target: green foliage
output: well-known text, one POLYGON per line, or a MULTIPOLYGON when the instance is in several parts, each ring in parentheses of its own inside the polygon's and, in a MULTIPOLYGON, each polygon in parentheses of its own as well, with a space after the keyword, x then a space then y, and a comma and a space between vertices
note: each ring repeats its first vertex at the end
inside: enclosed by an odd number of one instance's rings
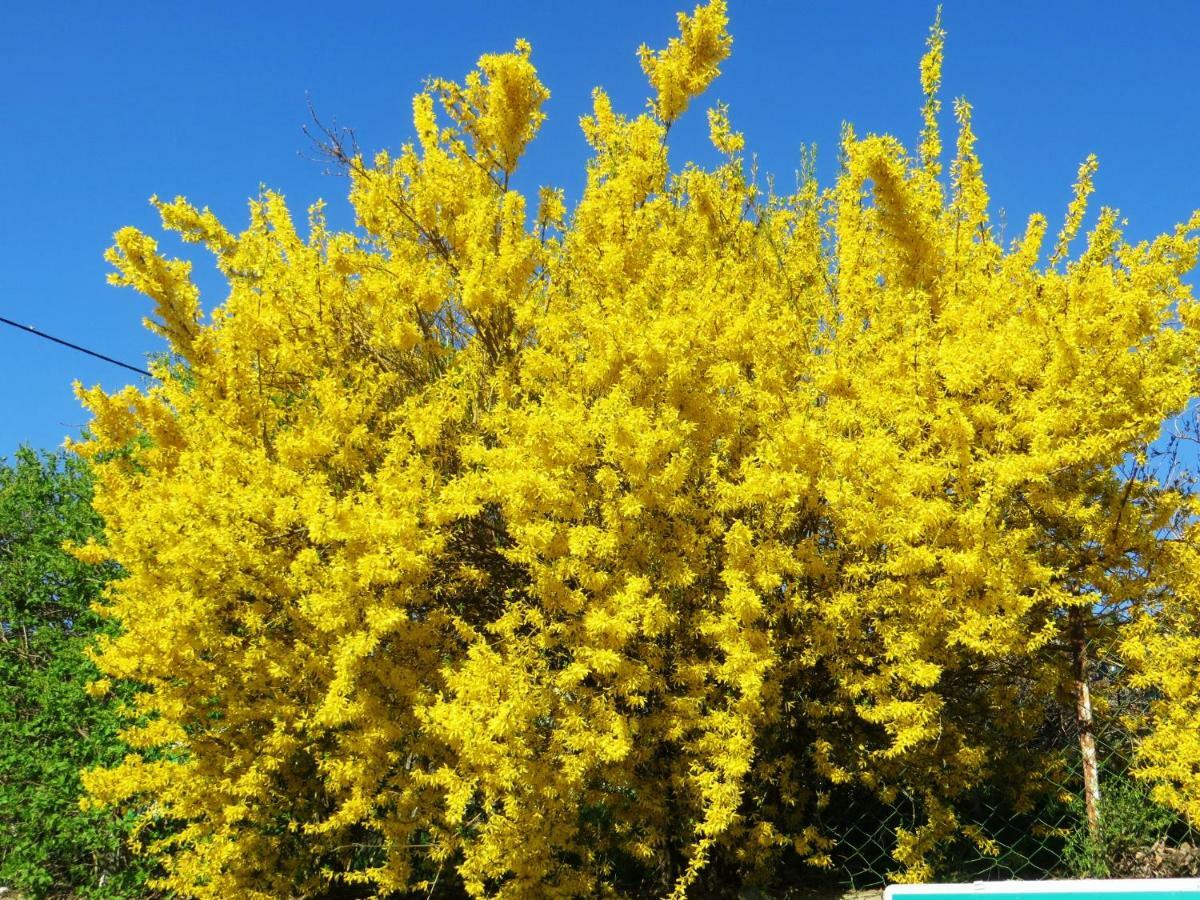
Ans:
POLYGON ((1153 801, 1147 788, 1124 776, 1113 776, 1103 782, 1100 807, 1101 823, 1097 834, 1092 837, 1087 828, 1081 799, 1074 804, 1080 824, 1068 837, 1063 853, 1063 862, 1072 876, 1095 878, 1117 877, 1126 873, 1120 871, 1136 851, 1153 846, 1175 829, 1186 827, 1179 814, 1153 801))
POLYGON ((119 760, 125 750, 117 738, 116 706, 125 697, 125 687, 102 701, 86 694, 85 686, 99 675, 85 650, 96 634, 109 628, 90 608, 114 568, 81 563, 62 549, 63 541, 82 542, 101 533, 101 522, 91 507, 91 477, 85 465, 73 456, 42 454, 22 448, 11 464, 0 459, 0 884, 16 888, 33 897, 72 895, 93 898, 138 897, 149 870, 146 861, 133 859, 122 843, 131 825, 106 813, 80 811, 80 768, 119 760))

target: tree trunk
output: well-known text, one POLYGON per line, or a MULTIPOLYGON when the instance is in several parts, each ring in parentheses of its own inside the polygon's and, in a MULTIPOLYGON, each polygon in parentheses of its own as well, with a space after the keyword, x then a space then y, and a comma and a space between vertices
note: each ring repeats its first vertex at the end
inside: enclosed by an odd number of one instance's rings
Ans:
POLYGON ((1086 611, 1081 607, 1072 607, 1068 613, 1077 724, 1081 751, 1085 806, 1089 834, 1094 838, 1098 837, 1101 823, 1099 807, 1100 795, 1098 768, 1088 673, 1088 665, 1085 622, 1086 611))

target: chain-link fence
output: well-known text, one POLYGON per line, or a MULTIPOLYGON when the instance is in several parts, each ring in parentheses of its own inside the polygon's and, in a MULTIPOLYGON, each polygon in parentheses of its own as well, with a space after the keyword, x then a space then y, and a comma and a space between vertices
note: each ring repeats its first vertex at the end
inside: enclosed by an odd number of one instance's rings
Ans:
MULTIPOLYGON (((1200 834, 1180 816, 1153 801, 1148 786, 1136 780, 1131 773, 1137 722, 1143 719, 1153 698, 1128 686, 1122 666, 1114 655, 1103 653, 1093 665, 1091 679, 1096 699, 1094 730, 1100 781, 1099 829, 1088 829, 1078 728, 1073 709, 1049 710, 1044 731, 1045 781, 1020 792, 1024 800, 1016 803, 1002 785, 984 785, 954 805, 961 836, 940 846, 931 859, 935 878, 944 881, 1068 878, 1073 877, 1169 877, 1200 876, 1200 834)), ((821 880, 825 887, 846 890, 874 889, 894 880, 901 868, 895 857, 898 828, 913 833, 923 822, 923 810, 912 796, 887 805, 868 794, 843 797, 835 821, 830 824, 832 866, 821 880)))

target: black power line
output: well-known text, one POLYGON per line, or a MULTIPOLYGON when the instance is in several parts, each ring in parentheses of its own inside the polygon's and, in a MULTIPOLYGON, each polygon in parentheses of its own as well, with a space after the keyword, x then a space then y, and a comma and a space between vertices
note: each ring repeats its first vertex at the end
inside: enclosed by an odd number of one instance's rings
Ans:
POLYGON ((0 322, 34 335, 51 341, 115 365, 148 377, 154 377, 150 372, 99 353, 78 345, 42 332, 32 326, 24 325, 0 316, 0 322))

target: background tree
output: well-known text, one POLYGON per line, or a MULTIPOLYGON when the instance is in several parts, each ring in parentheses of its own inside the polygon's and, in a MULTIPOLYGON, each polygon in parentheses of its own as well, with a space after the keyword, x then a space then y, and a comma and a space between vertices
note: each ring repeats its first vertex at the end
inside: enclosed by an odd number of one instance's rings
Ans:
POLYGON ((124 844, 133 823, 99 811, 81 812, 80 769, 119 762, 125 750, 117 738, 119 723, 115 701, 88 695, 88 685, 100 676, 86 651, 97 633, 114 630, 91 609, 105 583, 117 572, 111 564, 93 565, 74 560, 62 547, 64 542, 82 543, 99 535, 103 525, 91 507, 91 479, 87 467, 77 457, 20 449, 12 463, 0 462, 0 883, 36 896, 145 897, 144 881, 152 867, 146 860, 134 858, 124 844))

